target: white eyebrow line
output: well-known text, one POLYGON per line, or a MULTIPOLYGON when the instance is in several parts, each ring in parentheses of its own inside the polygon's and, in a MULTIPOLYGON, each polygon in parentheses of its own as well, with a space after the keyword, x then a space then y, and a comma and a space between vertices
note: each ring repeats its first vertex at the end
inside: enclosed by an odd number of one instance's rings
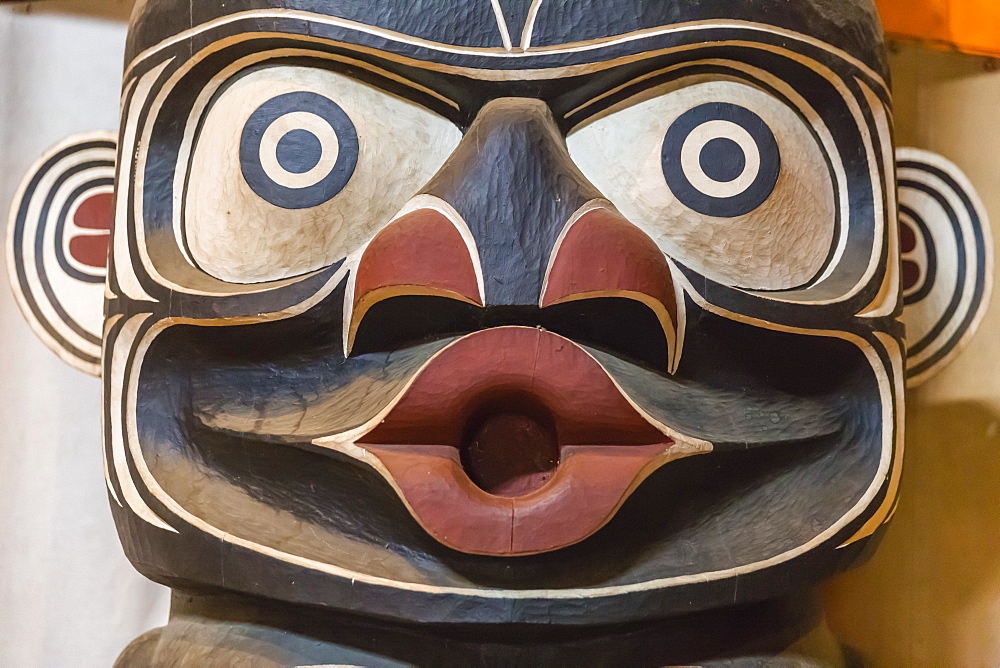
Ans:
POLYGON ((521 36, 520 50, 527 51, 530 47, 534 25, 536 20, 539 9, 544 0, 532 0, 521 36))
POLYGON ((512 43, 510 37, 509 30, 500 4, 500 0, 491 0, 491 3, 498 27, 504 48, 509 52, 512 51, 512 43))
MULTIPOLYGON (((468 47, 440 43, 357 22, 312 12, 286 9, 249 10, 223 16, 187 29, 143 50, 132 58, 125 71, 124 78, 129 79, 140 63, 194 36, 244 20, 257 18, 276 19, 294 18, 326 26, 335 26, 392 41, 450 54, 471 55, 489 58, 517 59, 542 55, 578 53, 665 35, 704 30, 723 29, 751 30, 779 36, 815 47, 836 55, 861 71, 867 77, 876 83, 880 91, 889 92, 885 78, 861 60, 816 38, 769 25, 746 21, 712 20, 672 24, 579 43, 551 45, 529 51, 513 50, 507 51, 497 47, 468 47)), ((510 79, 513 74, 522 75, 533 72, 546 72, 541 69, 503 71, 505 78, 510 79)), ((244 35, 264 34, 257 31, 243 31, 244 35)), ((314 41, 330 41, 330 39, 316 36, 314 41)))

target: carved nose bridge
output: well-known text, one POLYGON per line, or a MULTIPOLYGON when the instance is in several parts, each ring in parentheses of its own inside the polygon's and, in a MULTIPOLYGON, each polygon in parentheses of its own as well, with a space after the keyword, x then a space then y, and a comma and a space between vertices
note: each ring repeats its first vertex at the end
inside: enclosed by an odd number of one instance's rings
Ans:
POLYGON ((505 98, 491 101, 480 112, 452 157, 424 191, 448 202, 467 224, 479 253, 483 276, 486 306, 537 305, 551 251, 566 223, 579 208, 600 195, 577 168, 568 154, 564 139, 547 106, 541 101, 523 98, 505 98))

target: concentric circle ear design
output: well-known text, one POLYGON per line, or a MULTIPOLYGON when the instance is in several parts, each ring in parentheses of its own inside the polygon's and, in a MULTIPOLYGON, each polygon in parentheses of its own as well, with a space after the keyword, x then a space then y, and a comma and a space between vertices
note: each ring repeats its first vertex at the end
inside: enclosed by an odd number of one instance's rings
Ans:
POLYGON ((897 153, 900 235, 904 305, 903 319, 906 326, 907 364, 908 386, 916 386, 944 367, 975 332, 984 314, 992 288, 992 245, 988 221, 982 203, 968 179, 953 163, 935 154, 913 148, 901 148, 897 153))
POLYGON ((22 312, 38 336, 67 363, 92 375, 100 375, 103 305, 109 246, 114 212, 114 184, 116 153, 116 135, 112 133, 93 133, 71 137, 48 151, 29 171, 13 201, 7 236, 7 258, 11 284, 22 312))

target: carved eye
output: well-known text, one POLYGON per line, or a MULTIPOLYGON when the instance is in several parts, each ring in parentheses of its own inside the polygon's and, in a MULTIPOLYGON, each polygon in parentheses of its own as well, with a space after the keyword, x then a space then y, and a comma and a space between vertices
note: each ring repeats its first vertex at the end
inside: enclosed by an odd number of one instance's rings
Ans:
POLYGON ((798 109, 764 90, 733 80, 707 81, 702 78, 681 80, 645 93, 635 101, 628 101, 568 135, 569 152, 583 172, 626 217, 646 231, 669 256, 719 283, 751 290, 786 290, 804 287, 823 273, 834 254, 839 222, 834 174, 839 158, 824 148, 835 145, 810 109, 798 109))
POLYGON ((178 233, 193 263, 213 277, 234 283, 255 283, 292 277, 336 263, 370 239, 438 171, 461 140, 461 130, 450 121, 417 104, 336 72, 298 65, 278 64, 242 72, 224 85, 201 115, 190 120, 192 145, 178 233))
POLYGON ((707 216, 733 218, 750 213, 766 201, 774 191, 781 168, 781 156, 774 134, 757 114, 740 106, 726 103, 710 103, 699 106, 684 113, 671 125, 664 138, 661 155, 664 176, 674 195, 689 208, 707 216))
POLYGON ((358 163, 359 151, 358 135, 353 122, 335 102, 319 94, 307 92, 297 92, 281 95, 270 100, 255 111, 244 127, 240 147, 240 159, 243 176, 256 194, 276 206, 288 209, 311 208, 327 202, 342 191, 352 176, 358 163))

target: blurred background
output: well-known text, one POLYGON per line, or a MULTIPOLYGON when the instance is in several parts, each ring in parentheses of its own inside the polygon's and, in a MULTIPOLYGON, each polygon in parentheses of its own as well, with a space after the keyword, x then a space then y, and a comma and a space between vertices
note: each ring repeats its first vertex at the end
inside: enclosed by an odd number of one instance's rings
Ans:
MULTIPOLYGON (((6 266, 0 270, 0 666, 30 668, 62 667, 107 668, 134 637, 166 622, 169 591, 142 578, 128 563, 117 540, 103 478, 100 426, 101 382, 65 365, 38 340, 22 318, 7 283, 6 266)), ((72 133, 116 128, 126 25, 130 7, 123 3, 94 0, 0 4, 0 223, 5 226, 10 202, 25 172, 44 150, 72 133)))
MULTIPOLYGON (((168 591, 136 575, 122 555, 108 508, 100 454, 100 382, 70 369, 39 343, 21 317, 0 270, 0 574, 0 667, 107 667, 132 638, 167 621, 168 591)), ((835 632, 878 666, 1000 666, 1000 310, 994 302, 978 335, 955 363, 907 398, 907 452, 900 505, 882 546, 869 563, 830 582, 824 589, 826 615, 835 632)), ((6 212, 22 175, 46 147, 76 132, 116 128, 124 39, 131 2, 115 0, 52 0, 0 4, 0 212, 6 212)), ((880 7, 890 38, 898 144, 930 149, 956 162, 977 186, 1000 236, 1000 62, 989 54, 1000 55, 1000 3, 995 0, 882 0, 880 7)))

